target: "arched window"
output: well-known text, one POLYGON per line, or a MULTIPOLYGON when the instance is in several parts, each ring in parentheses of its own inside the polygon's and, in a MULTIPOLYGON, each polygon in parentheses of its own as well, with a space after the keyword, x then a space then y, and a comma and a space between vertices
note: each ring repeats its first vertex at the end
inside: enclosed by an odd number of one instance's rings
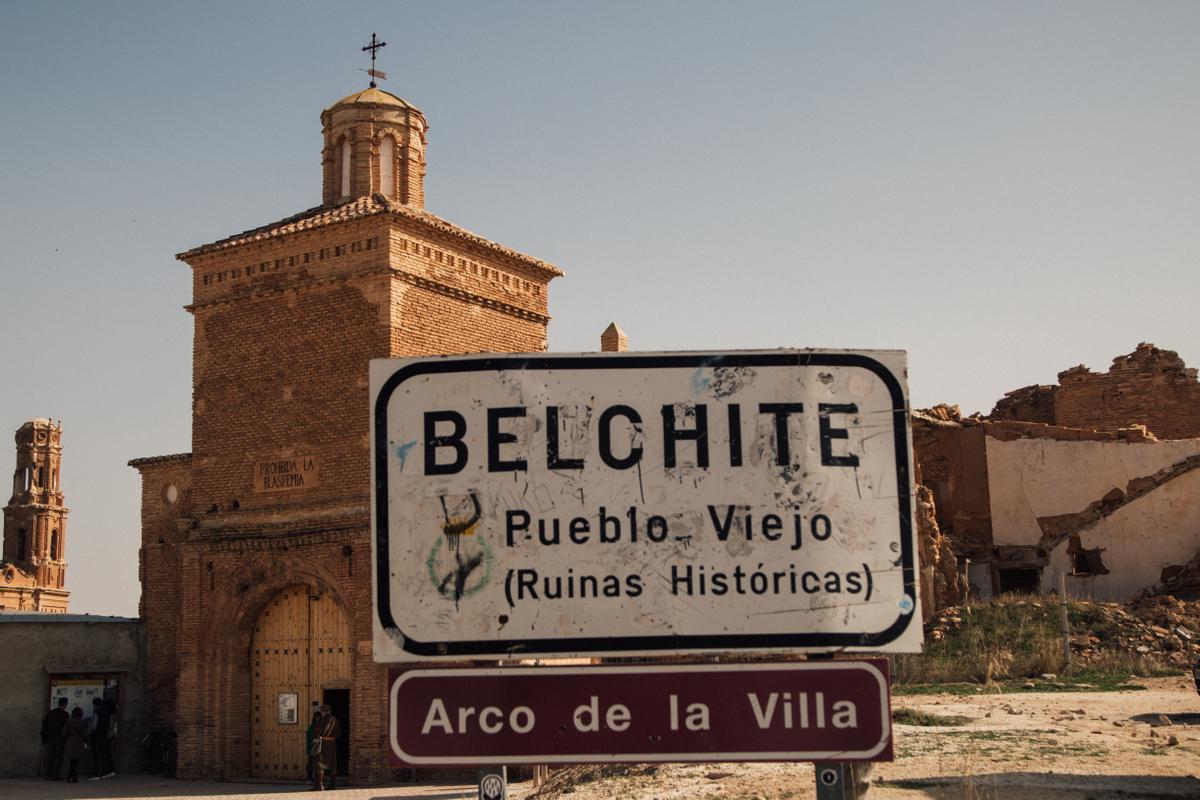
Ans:
POLYGON ((58 470, 52 470, 51 477, 51 488, 54 492, 58 490, 58 470))
POLYGON ((341 197, 349 197, 351 190, 351 146, 348 139, 343 139, 341 149, 341 197))
POLYGON ((390 197, 395 196, 395 142, 391 136, 384 136, 380 144, 379 159, 380 190, 382 194, 390 197))
POLYGON ((40 488, 44 486, 44 468, 40 466, 36 468, 36 478, 35 482, 36 486, 40 488))
POLYGON ((50 543, 50 558, 53 562, 59 560, 59 533, 57 529, 53 529, 52 531, 50 543))
POLYGON ((33 469, 30 465, 24 468, 23 487, 23 491, 27 492, 30 491, 32 483, 33 469))
POLYGON ((25 529, 22 528, 18 530, 17 541, 17 547, 16 560, 23 561, 27 559, 27 538, 25 529))

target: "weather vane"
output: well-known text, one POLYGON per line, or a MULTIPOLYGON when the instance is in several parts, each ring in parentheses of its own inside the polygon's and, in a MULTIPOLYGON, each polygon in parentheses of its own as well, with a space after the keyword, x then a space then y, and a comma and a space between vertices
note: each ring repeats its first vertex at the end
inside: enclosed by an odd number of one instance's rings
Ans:
POLYGON ((377 41, 376 33, 372 32, 371 44, 360 48, 364 52, 370 51, 371 59, 371 68, 364 70, 360 69, 360 71, 365 71, 372 79, 369 84, 371 88, 376 88, 376 84, 374 78, 378 78, 384 80, 388 79, 386 73, 375 69, 376 51, 386 46, 387 42, 377 41))

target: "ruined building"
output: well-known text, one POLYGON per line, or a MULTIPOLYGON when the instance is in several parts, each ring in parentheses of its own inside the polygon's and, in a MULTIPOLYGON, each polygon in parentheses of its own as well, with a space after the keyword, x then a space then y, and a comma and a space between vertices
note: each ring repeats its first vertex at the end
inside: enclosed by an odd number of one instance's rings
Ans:
POLYGON ((66 562, 66 519, 68 512, 60 485, 61 447, 62 425, 40 418, 25 423, 16 431, 16 467, 14 471, 12 495, 4 510, 2 557, 0 561, 0 611, 27 611, 64 613, 68 610, 69 592, 65 590, 66 562))
POLYGON ((1161 349, 1150 343, 1140 343, 1132 353, 1115 358, 1107 373, 1096 373, 1081 364, 1058 374, 1058 386, 1032 385, 1007 393, 995 406, 988 418, 995 420, 1011 420, 1090 430, 1111 431, 1141 425, 1159 439, 1183 439, 1200 437, 1200 387, 1196 369, 1186 367, 1176 352, 1161 349))
POLYGON ((424 210, 427 120, 417 106, 373 86, 335 102, 320 115, 323 131, 321 204, 292 216, 178 254, 192 273, 192 302, 186 307, 194 318, 192 448, 190 453, 134 459, 142 479, 141 613, 148 638, 148 688, 161 725, 177 730, 179 774, 185 777, 304 778, 306 729, 311 702, 331 703, 347 734, 339 761, 356 781, 386 777, 386 668, 372 659, 368 361, 372 358, 484 351, 525 352, 546 349, 548 284, 562 272, 555 266, 487 240, 424 210))
POLYGON ((938 531, 950 540, 957 559, 970 562, 968 579, 975 597, 1010 591, 1050 591, 1064 575, 1070 596, 1122 601, 1181 573, 1200 551, 1200 384, 1176 353, 1142 343, 1132 354, 1116 358, 1108 373, 1094 373, 1081 366, 1061 373, 1059 386, 1032 386, 1006 394, 989 417, 960 418, 956 408, 941 407, 913 414, 913 435, 921 482, 932 492, 938 531))

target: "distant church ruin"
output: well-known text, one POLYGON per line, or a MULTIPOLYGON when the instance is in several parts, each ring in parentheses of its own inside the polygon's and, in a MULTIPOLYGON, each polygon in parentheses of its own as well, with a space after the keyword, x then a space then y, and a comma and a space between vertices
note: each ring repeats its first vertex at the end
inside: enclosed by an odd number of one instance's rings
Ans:
POLYGON ((62 426, 47 419, 38 418, 25 423, 16 431, 16 466, 13 476, 12 494, 4 510, 3 537, 3 553, 0 559, 0 612, 20 611, 66 613, 68 609, 69 592, 65 590, 66 560, 66 520, 69 510, 65 505, 60 480, 62 426))

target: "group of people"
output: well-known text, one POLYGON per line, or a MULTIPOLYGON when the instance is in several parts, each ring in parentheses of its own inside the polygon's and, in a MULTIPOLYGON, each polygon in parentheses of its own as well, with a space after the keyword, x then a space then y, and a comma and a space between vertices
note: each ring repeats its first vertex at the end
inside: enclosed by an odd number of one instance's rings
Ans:
POLYGON ((111 699, 93 698, 93 713, 90 721, 84 717, 83 709, 77 706, 67 713, 68 698, 60 697, 55 707, 43 719, 41 731, 45 762, 45 777, 49 780, 64 780, 62 773, 64 762, 67 766, 66 782, 78 783, 78 765, 89 753, 92 761, 92 781, 115 776, 112 744, 117 735, 116 707, 111 699))
POLYGON ((330 705, 322 705, 314 711, 306 736, 309 776, 312 782, 311 790, 322 790, 326 789, 325 778, 328 773, 329 789, 335 788, 337 773, 337 741, 342 735, 340 721, 333 715, 330 705))

